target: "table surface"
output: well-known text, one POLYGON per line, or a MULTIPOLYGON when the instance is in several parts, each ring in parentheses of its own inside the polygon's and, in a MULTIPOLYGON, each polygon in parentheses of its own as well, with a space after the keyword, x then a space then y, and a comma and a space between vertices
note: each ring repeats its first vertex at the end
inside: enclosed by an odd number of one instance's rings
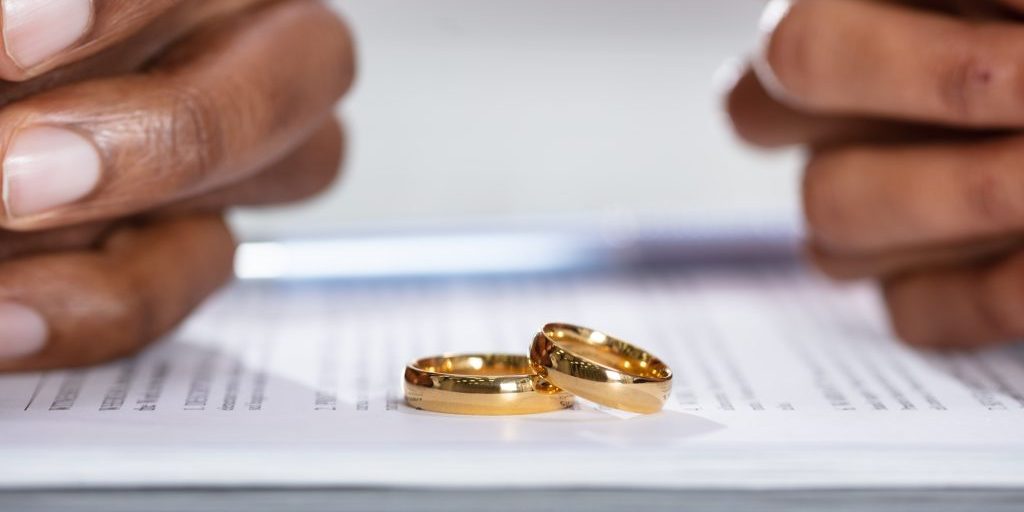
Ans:
POLYGON ((521 512, 528 501, 530 510, 541 512, 619 512, 633 509, 639 501, 649 510, 678 510, 683 503, 687 510, 710 512, 732 512, 741 510, 803 512, 819 511, 825 508, 837 512, 898 510, 902 512, 1006 512, 1019 510, 1024 494, 1022 490, 988 489, 937 491, 898 490, 746 491, 724 489, 674 492, 619 489, 546 491, 511 489, 501 490, 443 491, 383 489, 313 489, 236 489, 204 490, 200 489, 93 491, 21 491, 0 493, 0 510, 82 512, 118 512, 144 510, 152 512, 177 512, 183 510, 194 512, 277 512, 283 510, 298 512, 330 511, 437 512, 478 511, 482 502, 488 503, 487 510, 495 512, 521 512))

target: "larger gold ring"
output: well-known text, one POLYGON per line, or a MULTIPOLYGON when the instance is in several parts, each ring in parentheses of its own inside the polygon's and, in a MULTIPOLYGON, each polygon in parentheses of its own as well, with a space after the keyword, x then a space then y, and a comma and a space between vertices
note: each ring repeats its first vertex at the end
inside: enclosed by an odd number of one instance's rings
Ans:
POLYGON ((467 354, 463 355, 444 355, 416 360, 407 366, 404 375, 406 403, 412 407, 436 412, 481 415, 505 415, 538 413, 558 410, 573 406, 574 397, 543 380, 532 370, 529 358, 523 355, 497 354, 467 354))
POLYGON ((535 370, 544 380, 575 395, 605 406, 638 413, 651 413, 661 410, 671 391, 672 372, 669 366, 645 350, 598 331, 568 324, 551 323, 544 326, 541 332, 537 334, 531 347, 530 358, 535 370))

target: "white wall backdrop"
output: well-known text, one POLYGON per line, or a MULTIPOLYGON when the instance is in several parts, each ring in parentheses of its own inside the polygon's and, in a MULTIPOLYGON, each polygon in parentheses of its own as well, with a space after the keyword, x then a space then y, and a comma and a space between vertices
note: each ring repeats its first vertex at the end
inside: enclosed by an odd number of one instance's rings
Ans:
POLYGON ((678 217, 687 220, 708 218, 795 217, 797 154, 766 155, 743 148, 734 140, 722 115, 714 75, 724 61, 745 55, 750 48, 761 2, 744 0, 338 0, 333 2, 349 21, 359 41, 360 77, 340 111, 349 131, 350 147, 344 181, 321 199, 296 207, 237 214, 234 220, 246 238, 328 233, 347 226, 429 219, 487 219, 491 217, 602 212, 678 217))

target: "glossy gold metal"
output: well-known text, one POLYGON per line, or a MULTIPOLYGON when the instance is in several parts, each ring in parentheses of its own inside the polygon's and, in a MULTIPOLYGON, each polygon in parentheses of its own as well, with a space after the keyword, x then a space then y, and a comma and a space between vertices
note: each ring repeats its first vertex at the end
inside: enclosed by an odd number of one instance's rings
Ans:
POLYGON ((529 358, 524 355, 500 354, 465 354, 461 355, 444 355, 416 360, 407 366, 404 375, 406 403, 412 407, 429 411, 458 414, 489 415, 503 415, 526 414, 554 411, 572 406, 574 402, 573 396, 539 378, 531 367, 529 358))
POLYGON ((652 413, 661 410, 671 391, 672 372, 669 366, 648 352, 631 344, 598 331, 569 324, 550 323, 544 326, 534 339, 531 347, 530 358, 535 371, 546 381, 575 395, 608 407, 639 413, 652 413))

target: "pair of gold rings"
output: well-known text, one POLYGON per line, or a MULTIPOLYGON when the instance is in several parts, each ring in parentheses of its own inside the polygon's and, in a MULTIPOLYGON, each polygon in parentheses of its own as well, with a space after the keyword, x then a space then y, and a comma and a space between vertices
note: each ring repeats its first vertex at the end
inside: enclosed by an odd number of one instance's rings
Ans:
POLYGON ((576 396, 605 406, 637 413, 652 413, 661 410, 670 393, 672 374, 670 367, 648 352, 627 342, 595 330, 568 324, 546 324, 534 338, 528 356, 511 354, 476 354, 444 355, 420 359, 409 364, 404 373, 406 403, 414 408, 444 413, 486 415, 528 414, 553 411, 573 406, 576 396))

